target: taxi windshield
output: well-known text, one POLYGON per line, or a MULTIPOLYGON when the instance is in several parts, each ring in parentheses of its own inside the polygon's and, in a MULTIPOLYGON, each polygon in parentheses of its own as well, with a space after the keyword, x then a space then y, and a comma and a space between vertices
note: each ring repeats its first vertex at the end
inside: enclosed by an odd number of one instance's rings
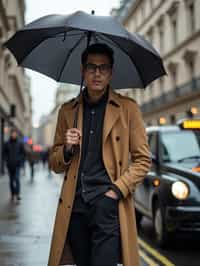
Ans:
POLYGON ((161 135, 161 155, 163 159, 163 161, 170 162, 181 162, 187 160, 195 159, 199 159, 200 161, 200 133, 190 130, 189 131, 185 131, 163 132, 161 135))

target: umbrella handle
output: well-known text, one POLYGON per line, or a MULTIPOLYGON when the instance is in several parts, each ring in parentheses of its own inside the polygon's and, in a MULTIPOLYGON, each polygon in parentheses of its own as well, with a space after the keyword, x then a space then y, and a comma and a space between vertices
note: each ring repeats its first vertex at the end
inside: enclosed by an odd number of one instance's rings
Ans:
MULTIPOLYGON (((76 128, 77 128, 78 120, 79 104, 78 102, 78 106, 76 110, 74 120, 73 127, 76 128)), ((91 39, 92 33, 90 30, 87 35, 87 48, 89 47, 91 39)), ((79 145, 73 145, 71 149, 72 154, 74 155, 76 152, 77 151, 79 150, 79 145)), ((82 92, 82 90, 84 79, 83 74, 81 78, 80 91, 80 96, 82 92)), ((92 11, 92 15, 94 15, 94 13, 96 12, 92 11)))

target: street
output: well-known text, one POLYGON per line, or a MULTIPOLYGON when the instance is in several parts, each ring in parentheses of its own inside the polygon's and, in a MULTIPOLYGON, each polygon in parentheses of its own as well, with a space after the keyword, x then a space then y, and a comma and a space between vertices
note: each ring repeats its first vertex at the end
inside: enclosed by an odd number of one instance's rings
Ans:
MULTIPOLYGON (((0 178, 0 266, 46 266, 47 263, 51 237, 56 207, 62 180, 62 176, 49 174, 46 168, 44 169, 42 165, 37 164, 34 178, 31 182, 29 167, 26 168, 25 175, 21 175, 21 181, 22 199, 19 204, 13 203, 9 199, 8 180, 6 175, 0 178)), ((178 248, 177 243, 166 251, 156 249, 153 243, 152 224, 146 219, 144 219, 139 235, 139 240, 141 263, 144 266, 149 265, 153 266, 160 265, 170 265, 184 266, 190 264, 190 266, 198 266, 200 258, 197 242, 189 241, 182 243, 178 248)))
POLYGON ((51 231, 53 230, 53 219, 55 214, 60 185, 59 181, 62 181, 58 177, 52 178, 49 176, 47 171, 43 170, 42 165, 37 165, 34 180, 32 183, 30 177, 28 168, 27 168, 26 175, 21 177, 22 197, 20 204, 17 204, 10 202, 8 186, 8 178, 4 177, 0 179, 0 266, 42 266, 47 265, 47 261, 50 244, 51 231))

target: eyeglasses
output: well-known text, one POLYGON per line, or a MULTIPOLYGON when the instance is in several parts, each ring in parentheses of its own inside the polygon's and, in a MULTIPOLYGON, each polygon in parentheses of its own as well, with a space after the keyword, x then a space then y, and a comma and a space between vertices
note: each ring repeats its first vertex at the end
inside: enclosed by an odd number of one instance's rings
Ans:
POLYGON ((84 69, 89 73, 96 73, 96 70, 99 69, 100 73, 105 75, 106 74, 110 71, 111 67, 111 65, 109 64, 104 64, 98 65, 90 63, 86 63, 88 64, 85 64, 84 69))

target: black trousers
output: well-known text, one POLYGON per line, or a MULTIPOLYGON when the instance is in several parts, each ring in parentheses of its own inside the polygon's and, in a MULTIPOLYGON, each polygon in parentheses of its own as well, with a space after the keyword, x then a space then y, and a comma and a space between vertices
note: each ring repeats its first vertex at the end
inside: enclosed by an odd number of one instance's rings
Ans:
POLYGON ((74 259, 77 266, 116 266, 120 259, 121 249, 120 229, 119 225, 118 206, 118 201, 105 195, 92 205, 87 205, 87 210, 82 213, 78 213, 74 212, 71 217, 68 234, 68 237, 74 259))
POLYGON ((10 183, 9 181, 11 195, 13 196, 14 195, 19 195, 20 193, 20 179, 19 175, 20 171, 19 167, 14 167, 16 168, 8 168, 9 176, 10 183))

